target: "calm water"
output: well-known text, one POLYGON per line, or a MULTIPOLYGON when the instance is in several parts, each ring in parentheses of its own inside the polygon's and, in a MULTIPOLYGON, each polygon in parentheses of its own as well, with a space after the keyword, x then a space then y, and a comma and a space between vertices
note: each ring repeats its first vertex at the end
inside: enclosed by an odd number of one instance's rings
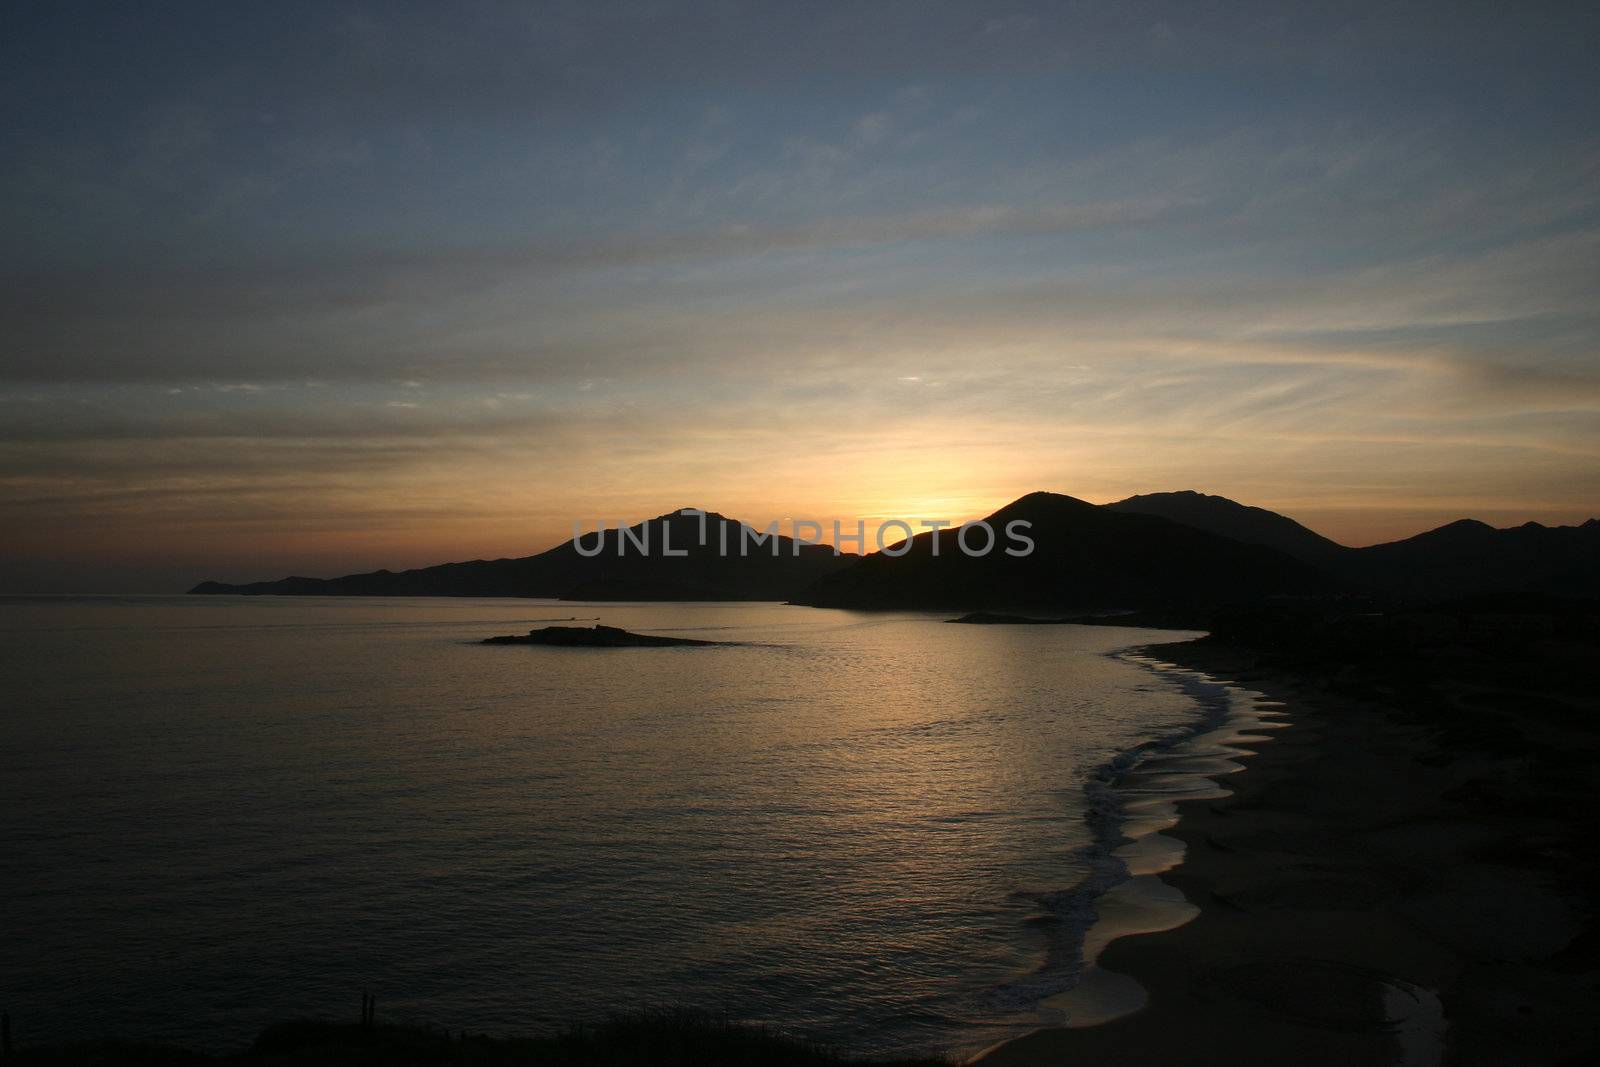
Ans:
POLYGON ((1119 647, 1182 635, 1106 628, 949 626, 930 616, 856 614, 772 605, 580 605, 531 601, 206 598, 0 599, 0 915, 0 999, 21 1041, 115 1032, 230 1049, 276 1018, 308 1014, 355 1017, 362 989, 375 990, 381 1016, 496 1033, 531 1033, 623 1008, 688 1005, 764 1021, 862 1053, 973 1049, 1031 1026, 1038 1000, 1071 984, 1087 914, 1078 886, 1106 873, 1083 787, 1121 751, 1198 724, 1198 705, 1167 676, 1108 654, 1119 647), (634 629, 754 642, 746 647, 600 650, 477 646, 475 640, 575 614, 634 629))

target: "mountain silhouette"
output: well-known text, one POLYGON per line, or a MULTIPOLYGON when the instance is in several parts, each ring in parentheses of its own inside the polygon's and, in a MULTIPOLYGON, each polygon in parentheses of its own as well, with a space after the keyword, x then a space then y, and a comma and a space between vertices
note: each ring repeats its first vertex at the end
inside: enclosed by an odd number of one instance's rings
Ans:
POLYGON ((1428 599, 1506 592, 1531 592, 1600 597, 1600 523, 1592 519, 1580 526, 1548 527, 1532 522, 1502 530, 1477 520, 1462 519, 1400 541, 1359 548, 1345 547, 1282 515, 1225 498, 1187 491, 1139 495, 1103 506, 1111 510, 1156 515, 1244 542, 1269 546, 1320 568, 1362 590, 1393 596, 1428 599))
MULTIPOLYGON (((1274 594, 1330 592, 1340 585, 1334 578, 1277 550, 1242 542, 1156 516, 1111 510, 1068 496, 1038 491, 1016 500, 985 519, 998 535, 995 550, 978 557, 961 552, 954 530, 919 533, 902 556, 879 551, 820 579, 794 599, 796 603, 821 607, 962 610, 993 608, 1129 608, 1172 605, 1212 606, 1256 600, 1274 594), (1035 546, 1031 554, 1015 557, 1004 552, 1006 524, 1026 520, 1035 546)), ((971 538, 974 546, 984 540, 980 532, 971 538)))
POLYGON ((1600 596, 1600 521, 1591 519, 1581 525, 1549 527, 1533 522, 1510 528, 1496 528, 1477 520, 1463 519, 1403 540, 1356 549, 1338 562, 1341 573, 1363 585, 1397 595, 1425 598, 1448 597, 1500 592, 1531 592, 1590 597, 1600 596))
POLYGON ((822 576, 849 565, 857 556, 836 556, 830 546, 798 544, 785 535, 759 542, 747 536, 753 530, 745 524, 708 511, 704 516, 705 543, 701 543, 701 517, 691 509, 681 509, 629 527, 627 537, 612 527, 600 534, 592 531, 534 556, 452 563, 400 572, 385 570, 326 579, 299 577, 244 584, 202 582, 189 591, 193 594, 531 597, 594 600, 788 600, 822 576), (725 555, 721 547, 723 530, 729 550, 725 555), (666 556, 665 549, 686 554, 666 556))
POLYGON ((1224 497, 1185 490, 1132 496, 1103 506, 1113 511, 1154 515, 1246 543, 1265 546, 1306 562, 1321 565, 1352 550, 1313 531, 1290 518, 1262 508, 1245 505, 1224 497))
POLYGON ((1403 540, 1361 548, 1344 547, 1282 515, 1220 497, 1187 490, 1139 495, 1099 507, 1059 493, 1030 493, 988 517, 997 545, 984 557, 962 554, 954 530, 917 534, 905 555, 836 556, 828 546, 800 545, 780 534, 775 543, 747 541, 744 555, 737 548, 749 526, 715 513, 705 515, 706 543, 700 543, 701 518, 688 508, 629 527, 627 537, 612 529, 571 541, 529 557, 452 563, 400 572, 384 570, 327 579, 296 577, 238 585, 204 581, 190 591, 199 594, 546 597, 579 600, 787 600, 816 606, 939 609, 1032 608, 1215 607, 1277 594, 1352 591, 1412 599, 1438 599, 1514 591, 1600 597, 1600 520, 1560 528, 1531 523, 1503 530, 1466 518, 1403 540), (1020 519, 1030 522, 1035 551, 1023 558, 1006 555, 1005 524, 1020 519), (729 552, 722 552, 719 530, 728 530, 729 552), (660 549, 669 545, 684 556, 665 556, 660 549))

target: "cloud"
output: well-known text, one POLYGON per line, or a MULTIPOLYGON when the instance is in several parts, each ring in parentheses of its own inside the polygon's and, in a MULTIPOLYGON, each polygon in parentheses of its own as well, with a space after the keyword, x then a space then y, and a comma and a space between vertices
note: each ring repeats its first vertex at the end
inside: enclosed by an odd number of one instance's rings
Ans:
POLYGON ((238 263, 226 270, 10 272, 3 279, 8 296, 0 307, 0 322, 12 340, 0 368, 0 380, 119 380, 193 375, 220 363, 294 377, 312 373, 393 374, 398 367, 379 357, 344 366, 325 364, 335 346, 306 352, 294 337, 363 326, 371 336, 383 337, 383 324, 349 321, 377 311, 403 318, 420 313, 449 323, 449 304, 567 273, 801 252, 820 252, 933 241, 1048 234, 1143 223, 1159 216, 1166 206, 1150 200, 1029 209, 992 205, 782 227, 726 226, 710 232, 639 239, 493 247, 422 255, 377 253, 358 258, 330 256, 310 262, 238 263), (251 337, 251 330, 272 332, 261 342, 251 337))
POLYGON ((1281 499, 1471 499, 1472 487, 1554 510, 1592 493, 1600 427, 1593 278, 1600 275, 1600 163, 1585 106, 1599 79, 1578 28, 1504 8, 1377 4, 1283 13, 1280 5, 891 3, 818 9, 774 2, 731 15, 719 5, 476 5, 464 12, 356 2, 291 21, 263 12, 107 8, 93 33, 47 6, 14 20, 0 46, 0 125, 19 150, 0 164, 0 338, 0 514, 14 530, 126 528, 152 544, 285 537, 322 560, 391 523, 413 522, 416 546, 484 536, 501 545, 608 501, 648 511, 653 485, 713 490, 713 504, 784 513, 821 504, 881 511, 904 499, 981 506, 1037 485, 1108 494, 1185 484, 1281 499))

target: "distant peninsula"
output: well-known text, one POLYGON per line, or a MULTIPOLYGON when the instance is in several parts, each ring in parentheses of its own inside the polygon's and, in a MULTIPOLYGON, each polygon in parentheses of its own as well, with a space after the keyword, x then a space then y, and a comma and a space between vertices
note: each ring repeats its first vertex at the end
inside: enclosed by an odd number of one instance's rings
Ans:
POLYGON ((801 543, 784 535, 757 544, 751 537, 744 553, 733 547, 755 530, 747 524, 713 512, 684 508, 626 528, 587 533, 533 556, 449 563, 399 572, 384 570, 325 579, 298 576, 269 581, 235 584, 207 581, 188 590, 192 594, 307 596, 437 596, 546 598, 579 601, 786 601, 798 595, 820 577, 849 566, 861 557, 853 554, 836 555, 831 546, 801 543), (653 546, 654 551, 638 551, 637 545, 653 546))

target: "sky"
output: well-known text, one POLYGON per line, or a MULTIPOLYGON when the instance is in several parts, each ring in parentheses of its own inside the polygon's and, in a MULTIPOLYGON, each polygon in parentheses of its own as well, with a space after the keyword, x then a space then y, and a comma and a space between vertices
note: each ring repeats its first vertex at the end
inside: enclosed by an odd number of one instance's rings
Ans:
POLYGON ((574 521, 636 520, 691 505, 750 520, 972 519, 1039 488, 1097 501, 1191 487, 1283 512, 1348 545, 1396 539, 1467 515, 1497 524, 1578 522, 1600 512, 1600 10, 1589 4, 1251 3, 355 3, 306 4, 8 3, 0 29, 0 591, 178 591, 203 578, 236 581, 530 554, 570 537, 574 521))

